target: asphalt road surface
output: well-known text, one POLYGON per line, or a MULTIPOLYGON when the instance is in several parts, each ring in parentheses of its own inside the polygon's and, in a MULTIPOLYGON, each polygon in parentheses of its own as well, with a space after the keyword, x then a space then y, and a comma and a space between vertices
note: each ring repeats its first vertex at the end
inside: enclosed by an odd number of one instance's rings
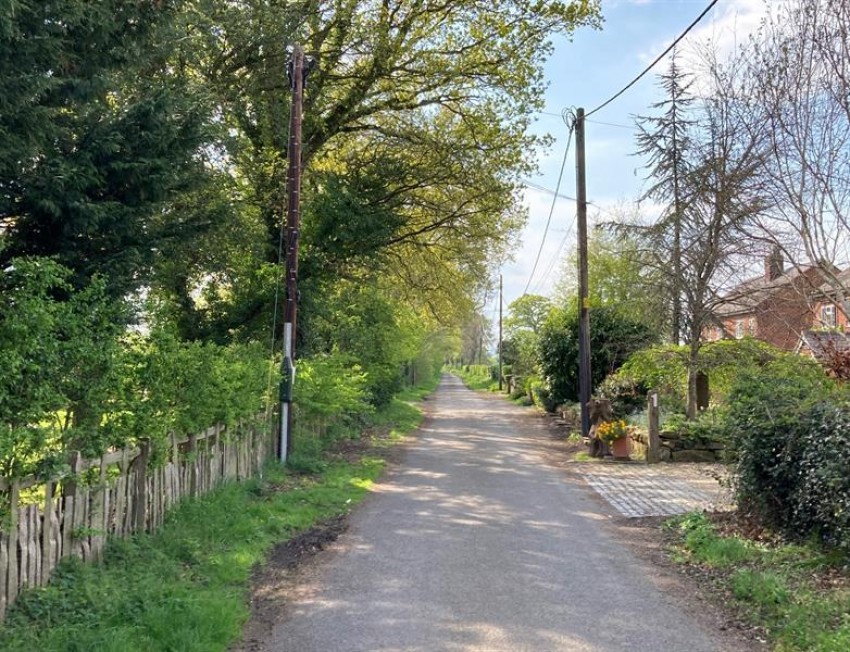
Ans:
POLYGON ((506 401, 475 395, 453 377, 446 377, 431 401, 430 414, 402 464, 353 515, 349 531, 340 539, 339 550, 319 557, 312 590, 300 592, 273 634, 270 648, 282 652, 520 652, 591 651, 704 652, 724 649, 650 580, 646 569, 605 530, 601 507, 586 489, 566 480, 564 470, 547 463, 543 439, 526 413, 506 401))

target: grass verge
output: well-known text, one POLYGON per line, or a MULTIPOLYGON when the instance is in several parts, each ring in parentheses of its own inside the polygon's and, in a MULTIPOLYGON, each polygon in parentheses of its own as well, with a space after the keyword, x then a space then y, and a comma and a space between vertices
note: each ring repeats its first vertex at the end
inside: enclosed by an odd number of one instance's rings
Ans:
POLYGON ((670 520, 667 525, 678 532, 678 544, 674 553, 677 561, 688 564, 711 579, 724 598, 733 601, 741 618, 763 630, 773 649, 779 652, 844 652, 850 649, 850 559, 836 551, 825 551, 817 545, 768 544, 733 535, 721 535, 713 522, 703 514, 690 514, 670 520))
POLYGON ((464 367, 451 367, 447 369, 448 372, 458 376, 469 389, 476 390, 483 390, 493 392, 498 392, 498 382, 493 380, 488 369, 485 374, 479 365, 471 366, 471 371, 466 371, 464 367))
POLYGON ((434 385, 407 391, 373 417, 375 431, 380 431, 379 444, 354 457, 330 454, 313 474, 297 474, 274 463, 268 466, 262 478, 223 487, 198 500, 184 503, 169 514, 166 524, 158 533, 109 543, 102 565, 87 565, 71 559, 61 564, 49 586, 25 592, 10 610, 0 632, 0 649, 7 651, 89 651, 110 652, 155 651, 208 652, 227 649, 240 635, 249 614, 247 602, 251 572, 275 544, 284 541, 318 523, 345 513, 365 496, 384 466, 381 449, 416 428, 423 413, 412 404, 433 389, 434 385))

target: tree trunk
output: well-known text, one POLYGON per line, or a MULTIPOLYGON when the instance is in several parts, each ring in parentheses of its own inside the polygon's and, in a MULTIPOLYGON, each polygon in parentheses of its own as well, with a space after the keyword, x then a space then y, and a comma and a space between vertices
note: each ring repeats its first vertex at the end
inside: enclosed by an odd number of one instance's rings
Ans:
POLYGON ((695 419, 697 414, 697 387, 698 365, 698 357, 700 346, 699 340, 690 343, 687 368, 688 372, 687 404, 686 415, 689 420, 695 419))

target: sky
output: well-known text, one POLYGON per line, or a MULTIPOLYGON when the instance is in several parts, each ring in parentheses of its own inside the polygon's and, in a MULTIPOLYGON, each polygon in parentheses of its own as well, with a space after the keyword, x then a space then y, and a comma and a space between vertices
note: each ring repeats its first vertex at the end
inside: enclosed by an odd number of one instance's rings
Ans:
MULTIPOLYGON (((512 261, 502 265, 504 308, 525 292, 550 295, 554 290, 564 258, 575 252, 575 203, 566 199, 556 200, 547 237, 542 239, 553 200, 552 194, 535 187, 555 190, 569 132, 560 114, 567 107, 582 107, 589 112, 625 86, 653 60, 705 9, 710 0, 602 0, 603 24, 601 30, 583 29, 575 33, 572 41, 560 38, 555 41, 555 50, 544 69, 548 83, 544 113, 537 115, 534 131, 553 135, 554 145, 538 155, 540 174, 530 179, 523 196, 530 214, 512 261), (538 251, 542 251, 536 272, 530 276, 538 251)), ((597 219, 605 221, 641 196, 646 177, 642 159, 636 155, 634 116, 652 114, 651 105, 664 98, 657 87, 657 74, 667 71, 669 55, 625 94, 588 119, 586 127, 587 200, 599 208, 588 206, 589 228, 597 219)), ((679 46, 684 56, 710 40, 723 52, 729 52, 755 30, 770 5, 779 0, 721 0, 679 46)), ((575 149, 570 147, 559 194, 575 197, 575 149)), ((483 309, 487 317, 498 320, 498 298, 494 295, 483 309)), ((648 201, 641 209, 651 215, 653 208, 648 201)))

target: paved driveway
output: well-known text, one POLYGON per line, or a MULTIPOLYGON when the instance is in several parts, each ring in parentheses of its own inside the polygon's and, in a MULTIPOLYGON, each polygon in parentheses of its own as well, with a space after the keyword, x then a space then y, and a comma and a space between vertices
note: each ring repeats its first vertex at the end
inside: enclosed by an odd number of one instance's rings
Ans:
POLYGON ((578 472, 585 478, 586 482, 620 514, 627 517, 659 516, 680 514, 695 510, 723 511, 732 508, 731 492, 725 482, 726 474, 722 466, 709 464, 665 464, 649 466, 644 464, 609 462, 589 462, 576 465, 578 472))
POLYGON ((499 399, 478 396, 447 376, 432 401, 431 415, 407 453, 405 463, 376 488, 375 494, 353 513, 350 531, 341 537, 337 549, 321 555, 311 584, 303 587, 272 635, 271 649, 290 652, 561 652, 706 652, 726 649, 651 581, 647 569, 612 537, 597 503, 583 484, 548 461, 546 430, 524 410, 499 399))

